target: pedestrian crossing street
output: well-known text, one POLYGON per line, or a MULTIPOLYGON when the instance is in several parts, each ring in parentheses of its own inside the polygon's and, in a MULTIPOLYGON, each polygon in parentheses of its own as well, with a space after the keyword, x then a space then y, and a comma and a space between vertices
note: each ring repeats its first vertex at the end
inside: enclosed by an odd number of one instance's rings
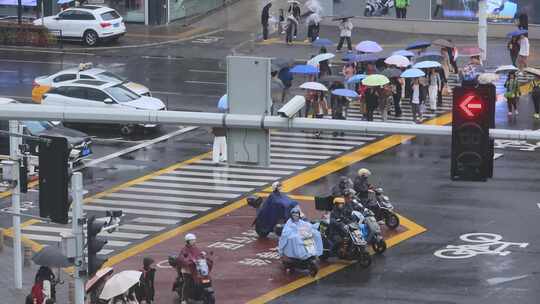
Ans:
MULTIPOLYGON (((106 232, 99 234, 109 241, 100 254, 109 256, 124 250, 131 245, 145 240, 153 235, 176 227, 187 221, 219 208, 230 202, 238 199, 248 193, 260 190, 275 181, 280 180, 354 149, 381 138, 383 134, 359 134, 347 133, 342 137, 337 138, 324 132, 319 139, 309 132, 287 132, 275 130, 271 132, 271 159, 272 165, 268 168, 251 168, 239 166, 214 165, 209 156, 184 166, 156 176, 153 175, 137 183, 114 192, 92 198, 82 207, 87 214, 103 217, 106 210, 123 210, 125 215, 119 229, 111 234, 106 232)), ((71 232, 71 225, 48 224, 40 222, 23 227, 23 236, 38 243, 57 246, 61 239, 60 233, 71 232)))
MULTIPOLYGON (((106 210, 122 210, 125 215, 118 230, 112 233, 103 232, 99 235, 109 241, 100 254, 110 256, 118 253, 135 244, 150 238, 154 235, 176 227, 188 221, 217 209, 250 193, 269 186, 272 182, 283 179, 345 153, 382 138, 383 134, 363 134, 346 132, 344 136, 335 137, 327 132, 318 137, 310 132, 290 132, 274 130, 271 133, 271 166, 267 168, 257 168, 238 166, 214 165, 209 156, 175 169, 166 170, 163 174, 149 176, 136 183, 113 192, 91 198, 82 208, 89 215, 104 216, 106 210)), ((48 224, 40 222, 23 227, 23 236, 40 244, 58 246, 61 239, 60 233, 70 232, 71 225, 48 224)), ((402 103, 403 115, 398 120, 389 114, 389 122, 413 123, 410 103, 406 99, 402 103)), ((443 105, 434 113, 424 114, 424 120, 451 110, 451 97, 443 97, 443 105)), ((353 106, 349 110, 348 119, 359 120, 361 116, 357 107, 353 106)), ((451 87, 457 85, 457 80, 454 76, 449 83, 451 87)), ((381 121, 380 113, 374 118, 381 121)))

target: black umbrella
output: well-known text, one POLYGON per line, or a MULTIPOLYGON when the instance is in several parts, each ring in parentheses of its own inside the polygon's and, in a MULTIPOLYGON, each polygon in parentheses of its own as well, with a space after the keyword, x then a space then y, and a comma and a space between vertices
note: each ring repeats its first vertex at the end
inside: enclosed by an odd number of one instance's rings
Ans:
POLYGON ((399 78, 402 72, 402 71, 396 68, 386 68, 380 73, 383 75, 389 78, 399 78))
POLYGON ((420 49, 427 48, 431 46, 431 42, 422 40, 418 40, 420 41, 416 41, 407 46, 406 50, 420 49))
POLYGON ((67 257, 63 255, 61 251, 57 248, 52 246, 44 246, 41 250, 33 255, 32 259, 35 264, 42 266, 46 266, 55 268, 57 267, 62 268, 72 266, 72 263, 69 262, 67 257))
POLYGON ((354 17, 355 16, 342 16, 338 17, 335 17, 331 20, 335 21, 339 20, 350 19, 354 17))
POLYGON ((419 57, 415 58, 415 62, 430 61, 434 61, 439 62, 439 63, 443 61, 443 57, 441 55, 437 55, 433 54, 431 55, 423 55, 419 57))

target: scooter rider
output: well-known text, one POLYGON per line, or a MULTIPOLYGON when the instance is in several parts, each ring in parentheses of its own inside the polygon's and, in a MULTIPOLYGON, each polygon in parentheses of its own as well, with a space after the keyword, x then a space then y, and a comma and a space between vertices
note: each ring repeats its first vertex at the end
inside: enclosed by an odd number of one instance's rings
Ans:
POLYGON ((350 188, 353 186, 353 182, 352 181, 349 177, 345 176, 341 176, 338 184, 333 187, 332 191, 332 195, 335 197, 343 196, 346 189, 350 188))
POLYGON ((194 299, 195 280, 194 275, 198 274, 197 273, 196 266, 194 262, 199 259, 206 259, 210 271, 213 265, 213 261, 209 258, 207 256, 205 252, 200 250, 196 245, 196 237, 194 233, 189 233, 184 236, 185 243, 185 247, 183 248, 178 256, 177 261, 180 268, 181 266, 181 272, 183 279, 182 296, 183 294, 183 303, 189 299, 194 299))
POLYGON ((355 177, 354 182, 354 190, 358 193, 357 197, 363 202, 368 199, 368 192, 370 188, 371 187, 369 183, 368 178, 371 174, 370 170, 369 170, 365 168, 362 168, 357 171, 358 175, 355 177))
POLYGON ((322 253, 322 240, 319 232, 312 227, 311 223, 303 219, 302 213, 299 207, 297 206, 290 211, 290 218, 285 225, 282 234, 279 239, 278 248, 280 255, 290 258, 305 259, 310 257, 308 253, 302 251, 304 250, 298 250, 299 247, 303 249, 303 244, 300 239, 296 239, 302 229, 308 229, 312 234, 315 241, 316 256, 320 256, 322 253))

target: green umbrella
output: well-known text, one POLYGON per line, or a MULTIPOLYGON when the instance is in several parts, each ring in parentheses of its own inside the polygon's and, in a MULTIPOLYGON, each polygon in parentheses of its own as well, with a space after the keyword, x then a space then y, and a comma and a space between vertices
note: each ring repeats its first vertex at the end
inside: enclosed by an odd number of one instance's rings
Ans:
POLYGON ((386 76, 378 74, 373 74, 375 75, 370 75, 364 79, 362 80, 362 84, 366 86, 382 86, 389 83, 390 81, 386 76))

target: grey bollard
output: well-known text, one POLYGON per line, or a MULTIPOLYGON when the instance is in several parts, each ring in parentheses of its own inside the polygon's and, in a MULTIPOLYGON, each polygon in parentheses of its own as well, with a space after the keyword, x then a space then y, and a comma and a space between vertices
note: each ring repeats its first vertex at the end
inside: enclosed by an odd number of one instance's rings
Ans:
POLYGON ((31 264, 32 255, 33 255, 31 247, 27 246, 24 246, 23 249, 24 255, 24 259, 23 266, 26 267, 30 267, 32 263, 31 264))

